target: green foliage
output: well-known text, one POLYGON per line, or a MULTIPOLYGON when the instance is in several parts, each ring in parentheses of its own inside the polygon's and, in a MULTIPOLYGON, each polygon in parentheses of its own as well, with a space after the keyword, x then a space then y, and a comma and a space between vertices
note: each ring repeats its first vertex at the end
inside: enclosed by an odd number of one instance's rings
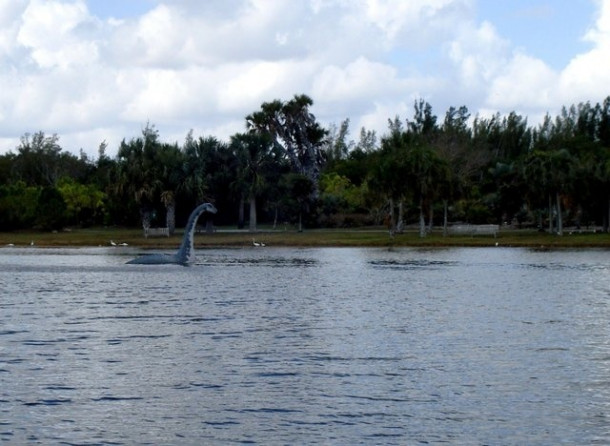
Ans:
POLYGON ((293 217, 292 219, 294 222, 294 215, 299 218, 295 220, 298 222, 299 231, 302 231, 303 213, 309 213, 312 209, 313 202, 312 199, 312 193, 314 186, 312 182, 306 175, 294 173, 288 173, 281 178, 280 185, 284 193, 283 205, 289 215, 293 217))
POLYGON ((334 172, 323 174, 320 179, 320 184, 321 196, 323 200, 330 200, 336 202, 338 205, 334 212, 355 212, 364 208, 364 195, 363 191, 367 187, 363 185, 359 187, 353 185, 349 179, 334 172))
POLYGON ((313 104, 313 100, 305 94, 294 96, 291 100, 284 102, 277 100, 267 103, 263 103, 260 110, 245 117, 248 130, 268 135, 289 161, 295 173, 307 176, 312 184, 312 195, 316 196, 319 176, 325 160, 322 148, 327 131, 319 125, 314 115, 310 112, 310 108, 313 104))
POLYGON ((36 210, 36 225, 43 230, 61 230, 66 222, 66 211, 67 207, 59 190, 54 187, 44 187, 39 194, 36 210))
POLYGON ((59 181, 58 189, 66 206, 65 213, 66 223, 70 225, 87 226, 95 224, 102 224, 105 219, 105 206, 106 194, 98 189, 96 185, 87 185, 78 183, 69 178, 65 178, 59 181))
POLYGON ((319 202, 323 216, 322 224, 332 227, 338 226, 345 227, 357 226, 366 222, 370 223, 369 212, 367 208, 366 201, 368 190, 366 182, 357 187, 346 177, 334 172, 322 174, 320 181, 320 189, 321 193, 319 202))
POLYGON ((280 157, 278 152, 268 134, 253 132, 248 134, 240 134, 234 135, 231 139, 231 148, 236 159, 236 180, 235 187, 241 197, 248 200, 250 207, 250 230, 255 232, 257 225, 257 199, 263 194, 269 183, 268 180, 271 176, 276 160, 280 157))
POLYGON ((17 229, 32 227, 35 221, 36 215, 36 208, 40 191, 38 187, 27 186, 24 182, 20 181, 9 185, 4 185, 0 186, 0 230, 7 231, 11 231, 17 229))
POLYGON ((547 116, 539 126, 530 126, 526 118, 516 113, 472 118, 466 106, 450 107, 440 121, 427 101, 415 101, 411 119, 390 119, 388 131, 377 144, 377 134, 362 128, 357 142, 349 139, 349 118, 329 130, 322 128, 311 111, 313 100, 305 95, 295 95, 291 100, 264 102, 259 109, 246 117, 247 134, 235 134, 227 144, 211 136, 195 138, 190 131, 182 145, 163 143, 155 126, 147 123, 139 136, 121 141, 116 157, 106 156, 106 143, 101 142, 97 162, 62 151, 57 135, 46 136, 43 132, 23 135, 15 153, 0 155, 0 229, 9 230, 38 226, 54 230, 66 225, 116 224, 132 226, 151 223, 173 227, 176 221, 184 222, 192 208, 203 201, 213 201, 219 210, 214 222, 227 225, 245 221, 244 209, 250 205, 250 222, 255 228, 257 219, 269 222, 308 219, 307 224, 343 225, 373 220, 379 224, 390 214, 395 225, 419 221, 421 235, 440 220, 437 214, 443 212, 443 220, 498 223, 515 220, 540 226, 545 218, 550 229, 560 233, 564 217, 568 224, 597 224, 610 229, 610 96, 598 105, 587 102, 563 108, 559 116, 547 116))
POLYGON ((463 200, 457 204, 457 215, 461 215, 464 221, 466 221, 472 224, 479 224, 496 223, 495 219, 488 204, 484 201, 472 200, 463 200))
POLYGON ((23 181, 30 186, 55 186, 60 178, 66 176, 71 177, 80 181, 84 180, 93 168, 84 157, 79 158, 67 152, 63 152, 59 144, 59 137, 55 134, 49 137, 42 132, 38 132, 32 135, 26 133, 21 139, 21 143, 17 148, 18 152, 13 161, 11 174, 14 180, 23 181))

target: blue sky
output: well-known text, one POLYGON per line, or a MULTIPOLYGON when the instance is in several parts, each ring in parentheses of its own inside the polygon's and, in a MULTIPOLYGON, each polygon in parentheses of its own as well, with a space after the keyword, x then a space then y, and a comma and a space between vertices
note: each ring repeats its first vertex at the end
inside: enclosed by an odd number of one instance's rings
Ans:
MULTIPOLYGON (((589 0, 507 0, 499 1, 479 0, 475 5, 478 20, 491 22, 497 29, 500 35, 505 36, 517 47, 524 48, 534 56, 542 58, 555 68, 560 68, 569 62, 572 57, 590 47, 582 38, 593 20, 595 11, 594 3, 589 0)), ((140 16, 149 11, 159 3, 155 0, 87 0, 88 8, 93 15, 105 19, 112 17, 130 19, 140 16)), ((422 60, 427 56, 422 55, 422 60)))
POLYGON ((487 20, 494 24, 499 34, 509 39, 515 47, 525 48, 531 55, 543 59, 553 67, 559 69, 567 64, 573 56, 589 49, 592 45, 584 41, 583 37, 593 21, 596 8, 593 2, 586 0, 524 0, 484 1, 478 0, 477 5, 477 15, 480 20, 487 20))
POLYGON ((603 101, 610 93, 610 0, 170 0, 0 0, 0 154, 16 148, 22 134, 40 131, 59 134, 61 147, 76 153, 81 149, 95 157, 100 142, 107 142, 109 154, 115 153, 122 138, 137 137, 147 122, 154 124, 165 141, 181 143, 191 129, 196 137, 213 135, 223 140, 244 129, 244 117, 265 102, 304 93, 313 97, 313 113, 325 127, 349 118, 354 140, 362 127, 384 135, 389 117, 411 118, 415 100, 427 100, 440 118, 450 106, 467 105, 473 117, 514 111, 527 117, 533 126, 547 113, 557 114, 563 105, 603 101))
POLYGON ((133 18, 142 15, 150 10, 157 3, 153 0, 87 0, 87 5, 90 12, 94 15, 103 19, 107 19, 112 17, 117 18, 133 18))

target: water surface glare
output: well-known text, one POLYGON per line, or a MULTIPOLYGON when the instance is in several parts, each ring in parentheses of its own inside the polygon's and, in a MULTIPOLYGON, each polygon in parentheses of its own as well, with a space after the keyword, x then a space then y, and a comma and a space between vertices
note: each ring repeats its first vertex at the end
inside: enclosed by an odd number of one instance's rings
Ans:
POLYGON ((606 250, 538 251, 506 248, 414 249, 280 249, 260 248, 198 250, 199 262, 191 267, 168 265, 124 265, 136 252, 130 248, 60 249, 0 248, 0 442, 7 444, 151 445, 298 444, 466 444, 541 445, 610 444, 610 256, 606 250))

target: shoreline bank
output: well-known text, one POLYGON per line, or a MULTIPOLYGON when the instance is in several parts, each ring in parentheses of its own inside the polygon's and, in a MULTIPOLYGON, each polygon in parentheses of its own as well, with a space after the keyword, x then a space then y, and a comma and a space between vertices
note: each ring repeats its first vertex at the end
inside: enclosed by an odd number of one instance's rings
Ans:
MULTIPOLYGON (((421 239, 416 231, 408 231, 391 237, 384 229, 314 229, 301 232, 291 231, 263 230, 255 232, 222 228, 218 228, 214 233, 198 233, 195 237, 195 244, 197 248, 214 247, 238 247, 255 246, 255 243, 278 247, 484 247, 488 246, 554 248, 610 248, 610 233, 567 231, 562 236, 530 230, 502 230, 496 235, 455 235, 443 236, 441 229, 434 231, 421 239)), ((140 229, 101 228, 91 229, 77 229, 59 232, 45 232, 25 231, 0 233, 0 248, 12 246, 63 247, 86 247, 109 246, 124 244, 145 249, 173 249, 180 245, 183 231, 177 230, 173 236, 144 238, 140 229)))

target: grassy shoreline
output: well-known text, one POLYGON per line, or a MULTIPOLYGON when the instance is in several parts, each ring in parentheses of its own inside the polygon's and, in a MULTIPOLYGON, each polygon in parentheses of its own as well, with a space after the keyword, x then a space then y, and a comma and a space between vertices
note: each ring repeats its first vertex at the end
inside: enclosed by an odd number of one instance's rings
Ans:
MULTIPOLYGON (((502 246, 548 248, 610 248, 610 233, 579 233, 575 231, 566 231, 563 236, 559 236, 531 230, 501 230, 497 237, 489 235, 454 235, 443 237, 441 229, 434 231, 425 238, 420 238, 416 230, 407 231, 390 238, 387 231, 380 228, 355 229, 351 230, 327 229, 307 230, 299 233, 293 230, 281 231, 262 230, 255 233, 219 228, 216 232, 209 234, 202 233, 195 236, 195 246, 200 247, 244 247, 253 245, 253 239, 268 246, 303 247, 433 247, 473 247, 502 246)), ((47 232, 24 231, 5 233, 0 233, 0 248, 8 245, 21 246, 29 246, 32 242, 39 247, 83 247, 110 246, 112 241, 116 243, 126 243, 131 247, 166 249, 176 248, 181 243, 182 231, 178 229, 173 237, 144 238, 140 229, 103 228, 90 228, 52 233, 47 232)))

